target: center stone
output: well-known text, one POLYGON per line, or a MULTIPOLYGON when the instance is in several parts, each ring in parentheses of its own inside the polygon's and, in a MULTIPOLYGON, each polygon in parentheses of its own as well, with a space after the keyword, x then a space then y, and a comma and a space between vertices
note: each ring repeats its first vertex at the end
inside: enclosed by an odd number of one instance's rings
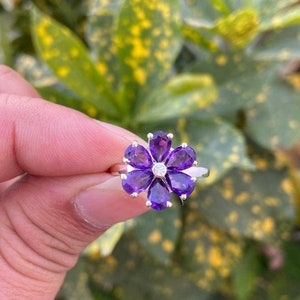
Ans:
POLYGON ((155 163, 152 168, 152 171, 155 177, 158 178, 162 178, 166 175, 167 171, 167 169, 165 165, 163 164, 165 163, 155 163))

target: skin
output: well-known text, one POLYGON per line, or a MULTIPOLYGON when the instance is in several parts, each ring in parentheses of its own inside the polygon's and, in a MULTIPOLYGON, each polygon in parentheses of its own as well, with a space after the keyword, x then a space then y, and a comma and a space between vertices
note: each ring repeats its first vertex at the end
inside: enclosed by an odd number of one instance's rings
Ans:
POLYGON ((96 121, 77 111, 42 100, 32 86, 13 70, 5 66, 0 66, 0 219, 0 299, 53 299, 61 286, 67 271, 74 267, 80 254, 88 244, 94 240, 112 225, 143 213, 147 210, 144 195, 133 199, 122 190, 120 177, 111 175, 109 170, 121 162, 126 147, 134 140, 144 143, 136 136, 122 128, 96 121))

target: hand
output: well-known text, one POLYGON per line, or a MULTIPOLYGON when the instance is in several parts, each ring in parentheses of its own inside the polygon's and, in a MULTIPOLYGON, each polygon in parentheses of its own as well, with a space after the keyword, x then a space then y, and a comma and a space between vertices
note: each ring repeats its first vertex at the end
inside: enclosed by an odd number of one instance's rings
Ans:
POLYGON ((67 271, 75 265, 81 251, 91 242, 112 225, 140 214, 147 210, 143 196, 133 199, 122 190, 120 178, 107 172, 111 167, 122 162, 124 151, 131 141, 140 139, 127 131, 115 126, 95 121, 77 111, 42 100, 32 86, 12 70, 4 66, 0 66, 0 274, 0 299, 53 299, 61 286, 67 271))

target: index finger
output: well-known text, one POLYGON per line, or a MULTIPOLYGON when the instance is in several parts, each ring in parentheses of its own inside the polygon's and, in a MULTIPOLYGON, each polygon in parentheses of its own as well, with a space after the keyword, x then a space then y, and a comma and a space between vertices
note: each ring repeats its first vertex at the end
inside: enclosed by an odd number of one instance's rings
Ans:
POLYGON ((47 102, 41 99, 7 95, 0 95, 0 177, 0 181, 7 180, 25 172, 35 175, 48 176, 62 176, 100 172, 104 172, 114 164, 121 163, 124 150, 129 145, 129 140, 124 133, 120 135, 117 130, 113 131, 97 122, 78 112, 71 109, 47 102))
MULTIPOLYGON (((4 181, 26 172, 33 175, 46 176, 63 176, 103 172, 115 164, 121 163, 125 148, 136 137, 126 130, 96 122, 80 112, 37 98, 6 94, 0 94, 0 181, 4 181)), ((1 86, 4 82, 0 82, 0 92, 6 91, 1 86)))

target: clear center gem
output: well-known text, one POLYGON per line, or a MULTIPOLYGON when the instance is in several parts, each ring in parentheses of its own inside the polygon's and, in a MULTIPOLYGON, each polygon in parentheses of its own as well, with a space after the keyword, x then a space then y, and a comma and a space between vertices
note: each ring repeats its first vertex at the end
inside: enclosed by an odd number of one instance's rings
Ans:
POLYGON ((163 164, 165 163, 155 163, 152 168, 152 171, 155 177, 158 178, 162 178, 166 175, 167 171, 167 167, 163 164))

